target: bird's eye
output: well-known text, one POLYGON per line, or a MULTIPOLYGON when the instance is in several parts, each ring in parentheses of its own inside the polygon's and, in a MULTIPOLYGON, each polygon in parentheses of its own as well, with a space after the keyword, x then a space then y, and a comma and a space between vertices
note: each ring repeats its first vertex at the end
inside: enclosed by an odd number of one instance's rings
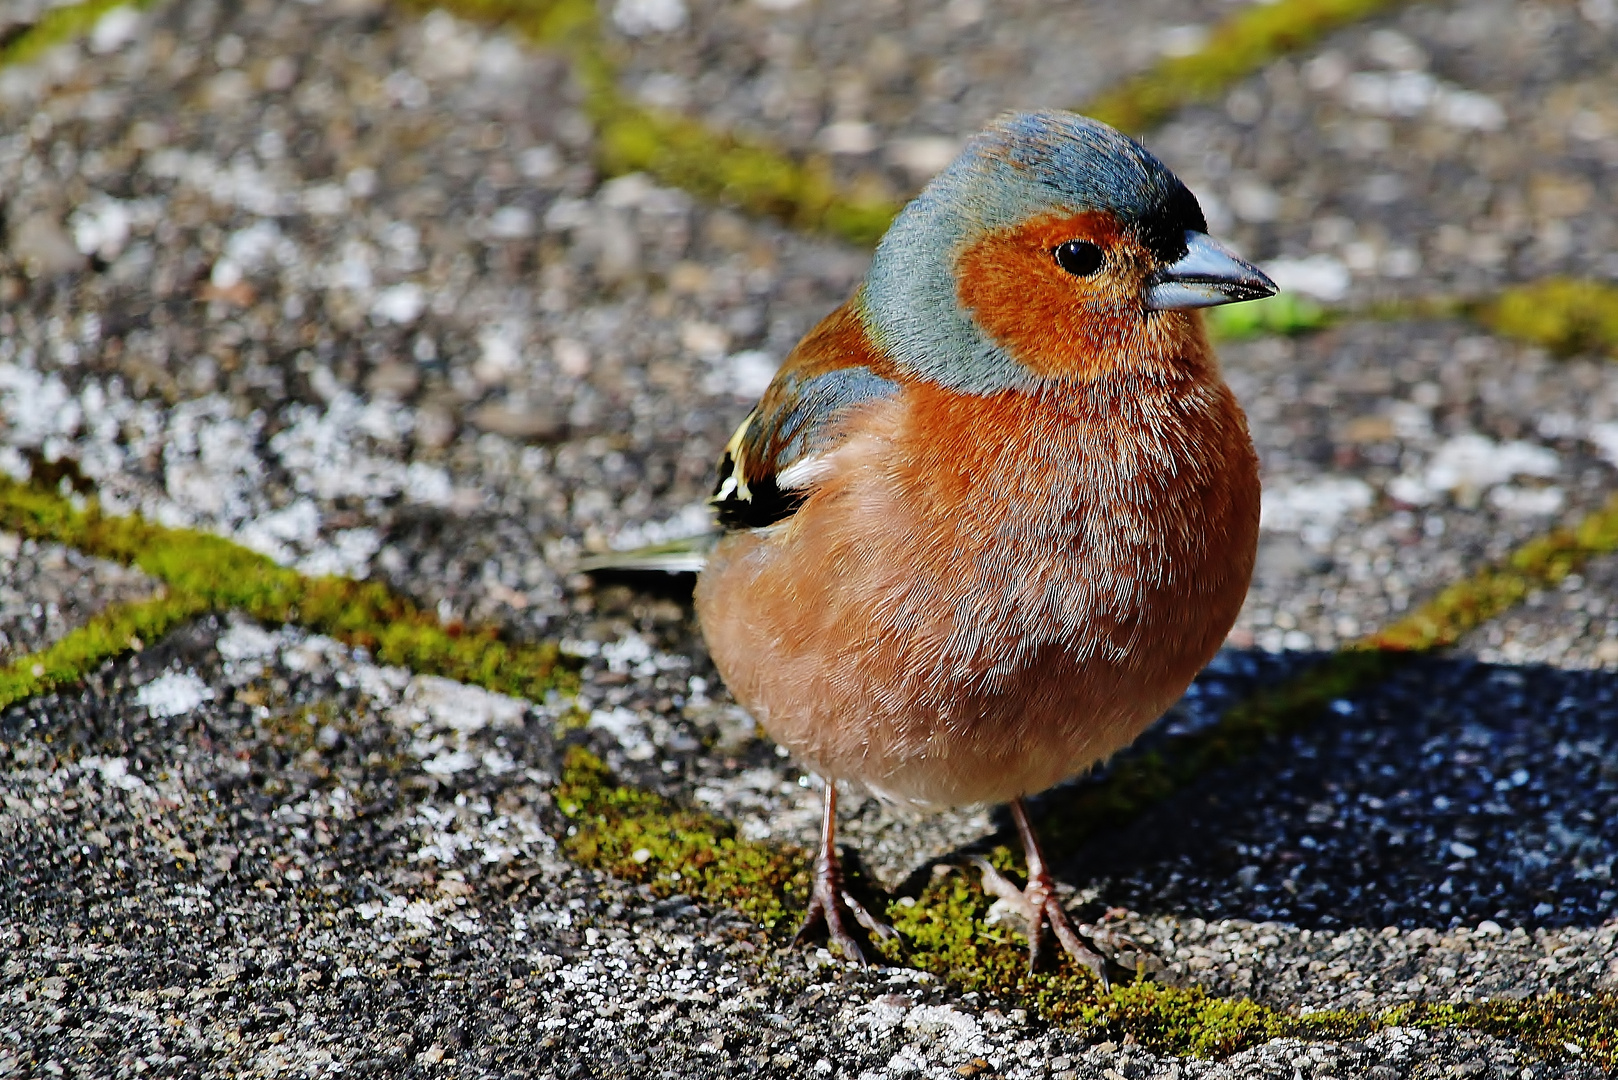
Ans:
POLYGON ((1103 261, 1103 253, 1100 247, 1093 243, 1079 240, 1071 240, 1063 243, 1054 249, 1054 257, 1061 268, 1071 274, 1082 277, 1089 276, 1099 269, 1103 261))

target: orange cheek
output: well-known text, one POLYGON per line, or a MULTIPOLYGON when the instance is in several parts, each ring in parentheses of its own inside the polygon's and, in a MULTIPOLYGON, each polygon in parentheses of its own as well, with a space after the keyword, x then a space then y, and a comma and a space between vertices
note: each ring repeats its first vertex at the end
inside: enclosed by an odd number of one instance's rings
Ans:
POLYGON ((1079 281, 1058 266, 1051 252, 1064 241, 1081 237, 1111 248, 1121 239, 1110 219, 1097 213, 1040 218, 1018 227, 987 236, 962 253, 957 262, 958 298, 984 331, 1019 362, 1041 376, 1091 378, 1116 368, 1141 328, 1139 300, 1132 290, 1110 285, 1105 270, 1094 279, 1079 281))

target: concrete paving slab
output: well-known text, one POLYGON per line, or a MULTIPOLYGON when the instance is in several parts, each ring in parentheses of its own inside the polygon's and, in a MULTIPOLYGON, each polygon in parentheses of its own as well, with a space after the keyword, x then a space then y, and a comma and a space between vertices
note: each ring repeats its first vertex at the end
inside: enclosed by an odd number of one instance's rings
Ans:
MULTIPOLYGON (((594 580, 570 572, 578 555, 697 529, 714 455, 793 341, 859 280, 864 252, 708 206, 639 175, 601 181, 594 133, 564 59, 458 19, 359 2, 315 6, 185 0, 0 75, 0 407, 11 472, 67 466, 111 508, 221 534, 307 572, 376 577, 452 621, 559 639, 582 669, 578 698, 523 703, 388 667, 326 639, 224 616, 203 620, 65 690, 3 712, 4 864, 25 868, 0 895, 1 1072, 529 1075, 1471 1076, 1598 1076, 1576 1049, 1551 1059, 1466 1031, 1387 1030, 1358 1043, 1274 1042, 1219 1063, 1169 1059, 1050 1028, 1023 1002, 978 999, 902 969, 853 972, 823 953, 790 951, 731 912, 643 892, 570 865, 557 851, 568 824, 550 805, 560 739, 584 739, 622 779, 731 819, 749 839, 812 844, 818 792, 736 709, 711 670, 680 581, 594 580)), ((1163 978, 1292 1010, 1611 990, 1615 976, 1610 678, 1606 560, 1385 686, 1347 697, 1332 717, 1063 858, 1071 902, 1093 918, 1109 907, 1168 965, 1163 978)), ((1218 109, 1190 110, 1151 137, 1255 254, 1337 259, 1351 300, 1485 287, 1548 271, 1597 273, 1610 215, 1599 198, 1618 127, 1603 126, 1612 32, 1599 4, 1521 8, 1471 0, 1389 14, 1236 87, 1218 109), (1428 88, 1417 113, 1382 116, 1357 95, 1406 84, 1428 88), (1506 110, 1507 128, 1456 126, 1486 100, 1506 110), (1476 260, 1445 229, 1459 229, 1500 259, 1476 260)), ((1231 645, 1154 736, 1161 748, 1431 596, 1443 583, 1602 503, 1611 487, 1618 380, 1596 359, 1556 360, 1456 321, 1364 319, 1313 336, 1224 343, 1225 365, 1252 418, 1270 493, 1258 581, 1231 645)), ((684 71, 696 114, 773 126, 772 93, 791 98, 780 141, 808 148, 838 122, 873 124, 883 167, 907 138, 946 136, 1035 93, 1086 94, 1174 44, 1224 8, 1049 11, 769 5, 685 7, 684 28, 634 37, 625 84, 644 99, 684 71), (854 108, 821 69, 893 45, 903 61, 854 108), (941 26, 956 26, 968 86, 923 56, 941 26)), ((850 805, 845 835, 878 880, 895 887, 1005 837, 989 810, 913 821, 869 801, 850 805)), ((20 547, 6 579, 24 605, 87 611, 125 587, 118 571, 20 547)), ((38 627, 29 649, 60 635, 72 618, 38 627)))

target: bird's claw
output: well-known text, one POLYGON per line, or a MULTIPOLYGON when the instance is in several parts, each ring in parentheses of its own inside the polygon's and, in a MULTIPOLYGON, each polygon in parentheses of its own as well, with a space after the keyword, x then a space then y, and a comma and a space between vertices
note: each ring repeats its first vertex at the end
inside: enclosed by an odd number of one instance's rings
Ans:
POLYGON ((1152 973, 1164 970, 1164 962, 1136 940, 1109 923, 1116 917, 1116 908, 1103 916, 1102 921, 1096 924, 1081 923, 1076 927, 1079 934, 1089 939, 1108 956, 1116 966, 1139 973, 1152 973))
POLYGON ((801 945, 812 938, 818 926, 824 926, 829 944, 836 947, 846 959, 863 966, 871 966, 865 954, 846 926, 844 914, 845 910, 872 936, 886 940, 896 940, 899 934, 893 927, 880 920, 852 895, 842 888, 836 871, 817 868, 809 903, 804 920, 793 939, 793 946, 801 945))
POLYGON ((849 892, 843 890, 840 894, 842 900, 858 922, 869 933, 884 940, 897 941, 900 936, 895 928, 879 919, 874 915, 849 892))
POLYGON ((986 860, 980 857, 973 861, 981 872, 984 890, 1004 902, 1022 917, 1028 929, 1030 974, 1037 971, 1043 960, 1044 927, 1048 924, 1066 953, 1076 962, 1094 975, 1104 991, 1110 989, 1105 958, 1086 945, 1071 924, 1048 876, 1042 875, 1032 877, 1026 888, 1018 888, 986 860))

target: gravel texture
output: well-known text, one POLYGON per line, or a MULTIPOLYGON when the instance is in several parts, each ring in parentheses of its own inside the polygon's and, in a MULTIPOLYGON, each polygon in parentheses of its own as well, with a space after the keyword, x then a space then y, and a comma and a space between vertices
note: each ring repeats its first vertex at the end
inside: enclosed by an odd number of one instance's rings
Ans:
MULTIPOLYGON (((95 491, 109 507, 222 534, 308 572, 378 577, 441 615, 560 639, 584 670, 578 700, 523 703, 377 666, 328 640, 222 618, 199 622, 67 691, 0 712, 0 863, 19 868, 0 895, 0 1073, 601 1075, 1412 1076, 1596 1076, 1576 1055, 1546 1061, 1465 1032, 1386 1031, 1360 1045, 1277 1042, 1223 1063, 1159 1060, 1131 1046, 1083 1046, 1009 1002, 973 1000, 901 969, 852 972, 822 952, 786 950, 728 913, 643 895, 563 862, 550 798, 560 729, 575 725, 620 776, 735 820, 744 836, 811 845, 820 795, 729 700, 701 648, 682 580, 594 580, 570 571, 580 554, 693 532, 715 454, 793 341, 859 280, 865 253, 718 209, 636 175, 602 183, 565 61, 440 13, 419 17, 359 0, 316 5, 174 0, 0 77, 0 470, 95 491)), ((1061 877, 1088 918, 1110 907, 1168 964, 1164 978, 1285 1007, 1357 1007, 1615 987, 1612 559, 1358 697, 1311 733, 1275 747, 1063 861, 1061 877)), ((1219 106, 1187 110, 1148 139, 1198 190, 1221 227, 1308 292, 1351 301, 1483 289, 1553 271, 1616 276, 1609 190, 1618 161, 1611 4, 1520 5, 1464 0, 1385 15, 1242 83, 1219 106)), ((1267 487, 1260 571, 1231 645, 1153 737, 1165 745, 1328 650, 1391 621, 1473 566, 1604 501, 1618 454, 1618 374, 1590 357, 1559 361, 1457 322, 1353 320, 1311 337, 1226 342, 1220 351, 1259 442, 1267 487)), ((843 172, 908 191, 940 149, 1007 105, 1072 103, 1188 42, 1231 4, 937 5, 622 0, 602 6, 634 93, 799 148, 837 149, 843 172)), ((0 659, 55 639, 106 603, 150 593, 141 575, 0 537, 0 659)), ((983 809, 915 820, 850 799, 844 837, 890 887, 1006 834, 1003 816, 983 809)))

